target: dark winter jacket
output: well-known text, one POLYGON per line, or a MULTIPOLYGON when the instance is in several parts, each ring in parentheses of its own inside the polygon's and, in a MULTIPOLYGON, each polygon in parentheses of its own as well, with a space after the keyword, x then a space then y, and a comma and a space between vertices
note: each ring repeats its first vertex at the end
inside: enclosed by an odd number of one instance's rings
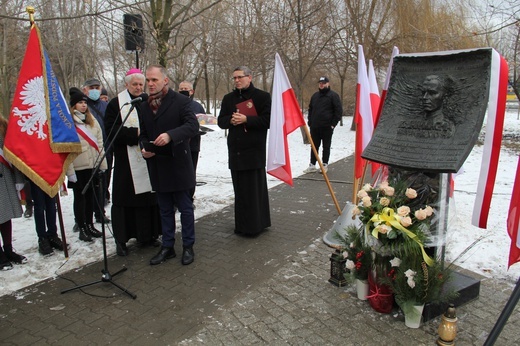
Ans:
MULTIPOLYGON (((197 135, 196 135, 190 139, 190 148, 192 152, 200 152, 201 132, 200 130, 197 135)), ((191 98, 191 105, 192 109, 195 114, 195 115, 200 114, 204 114, 206 113, 204 107, 199 103, 191 98)))
POLYGON ((199 132, 199 124, 190 105, 191 99, 170 89, 167 94, 162 100, 155 116, 148 103, 142 102, 140 110, 140 134, 139 139, 140 143, 152 141, 165 131, 172 138, 171 142, 163 147, 165 154, 159 154, 147 159, 148 169, 153 190, 157 192, 172 192, 192 189, 195 185, 195 175, 188 140, 199 132))
POLYGON ((313 94, 310 101, 308 115, 308 125, 315 128, 322 127, 335 127, 341 119, 343 111, 340 98, 338 94, 328 88, 319 91, 313 94))
POLYGON ((224 96, 218 118, 218 126, 229 131, 227 139, 229 159, 229 168, 232 170, 244 170, 264 168, 266 163, 266 143, 267 133, 270 124, 271 98, 270 94, 257 88, 251 83, 247 89, 241 90, 236 89, 230 93, 224 96), (257 116, 247 116, 247 121, 244 125, 234 126, 230 123, 232 115, 237 109, 236 105, 246 100, 252 100, 257 112, 257 116))

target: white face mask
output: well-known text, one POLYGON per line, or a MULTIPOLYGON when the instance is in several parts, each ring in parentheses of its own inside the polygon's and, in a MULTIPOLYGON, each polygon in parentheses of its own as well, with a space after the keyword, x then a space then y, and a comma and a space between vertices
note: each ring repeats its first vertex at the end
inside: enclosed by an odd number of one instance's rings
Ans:
POLYGON ((100 90, 94 89, 90 89, 88 93, 88 96, 91 100, 96 101, 99 99, 101 92, 100 90))

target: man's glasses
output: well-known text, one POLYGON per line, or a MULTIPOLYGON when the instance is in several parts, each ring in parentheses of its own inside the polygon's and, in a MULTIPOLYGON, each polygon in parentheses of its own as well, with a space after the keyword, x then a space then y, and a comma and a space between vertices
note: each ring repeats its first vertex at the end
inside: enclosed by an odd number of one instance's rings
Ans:
POLYGON ((231 77, 231 80, 239 80, 243 78, 247 77, 247 75, 244 75, 240 76, 235 76, 231 77))

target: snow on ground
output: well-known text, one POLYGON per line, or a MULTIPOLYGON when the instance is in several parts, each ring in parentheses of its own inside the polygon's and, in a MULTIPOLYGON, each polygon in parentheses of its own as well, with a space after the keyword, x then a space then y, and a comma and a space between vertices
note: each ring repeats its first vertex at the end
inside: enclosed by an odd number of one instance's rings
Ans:
MULTIPOLYGON (((520 264, 514 265, 508 272, 507 265, 510 242, 506 228, 507 215, 517 163, 518 155, 503 147, 500 160, 494 196, 491 205, 488 229, 484 230, 471 226, 471 217, 483 147, 476 145, 464 165, 465 172, 456 178, 455 187, 455 207, 450 210, 455 212, 448 230, 446 258, 449 262, 465 252, 457 261, 458 265, 482 275, 499 279, 505 279, 512 283, 516 282, 520 274, 520 264), (467 251, 468 246, 478 239, 477 244, 467 251)), ((60 251, 49 257, 42 257, 38 252, 36 235, 33 218, 21 218, 13 220, 13 245, 16 252, 26 255, 29 263, 23 265, 16 265, 13 270, 0 272, 0 295, 8 294, 19 289, 70 270, 81 270, 82 266, 102 259, 102 242, 98 238, 92 243, 79 242, 78 235, 72 231, 74 220, 72 206, 73 200, 71 191, 69 196, 60 197, 67 241, 70 245, 68 260, 60 251)), ((233 190, 227 162, 227 150, 225 132, 214 126, 208 126, 215 130, 203 135, 197 175, 197 181, 204 184, 196 188, 195 217, 200 218, 233 203, 233 190)), ((344 117, 344 126, 338 126, 334 133, 331 152, 331 163, 353 154, 355 133, 350 130, 352 117, 344 117)), ((297 130, 289 136, 289 143, 293 176, 299 176, 308 165, 310 146, 303 144, 301 132, 297 130)), ((510 110, 506 115, 504 134, 520 136, 520 123, 516 110, 510 110)), ((115 247, 109 224, 107 230, 107 251, 109 255, 115 254, 115 247)), ((268 175, 268 184, 271 188, 281 182, 268 175)), ((342 196, 342 200, 348 200, 352 196, 342 196)), ((106 209, 110 215, 110 205, 106 209)))

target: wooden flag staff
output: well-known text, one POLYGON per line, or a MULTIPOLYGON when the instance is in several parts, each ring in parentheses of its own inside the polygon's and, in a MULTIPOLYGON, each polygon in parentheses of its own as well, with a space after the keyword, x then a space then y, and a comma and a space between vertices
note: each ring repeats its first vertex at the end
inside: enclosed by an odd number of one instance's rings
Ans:
POLYGON ((311 136, 308 128, 307 125, 303 125, 305 126, 302 126, 309 141, 311 145, 311 147, 319 165, 322 173, 327 185, 331 195, 336 208, 340 216, 342 213, 342 211, 336 198, 336 197, 324 168, 323 164, 318 154, 318 152, 315 146, 311 136))
MULTIPOLYGON (((352 203, 357 206, 358 200, 357 193, 360 189, 359 186, 363 183, 365 179, 368 162, 367 160, 364 160, 363 171, 361 178, 354 178, 353 190, 352 203)), ((354 166, 354 177, 355 175, 355 170, 356 172, 355 165, 354 166)))

